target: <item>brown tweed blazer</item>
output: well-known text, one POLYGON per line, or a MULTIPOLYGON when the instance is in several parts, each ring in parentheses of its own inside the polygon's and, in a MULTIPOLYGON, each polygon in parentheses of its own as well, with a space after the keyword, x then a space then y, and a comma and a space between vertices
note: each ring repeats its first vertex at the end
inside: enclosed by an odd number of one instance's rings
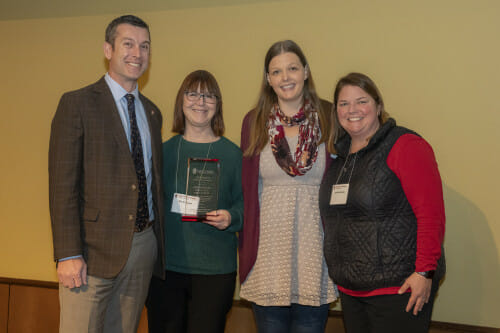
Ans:
MULTIPOLYGON (((126 263, 130 250, 133 236, 138 196, 136 188, 137 179, 125 132, 112 93, 102 77, 98 82, 78 90, 66 93, 62 96, 52 122, 49 152, 49 198, 53 237, 54 256, 55 260, 76 255, 83 254, 88 266, 88 274, 104 278, 111 278, 117 275, 126 263)), ((155 266, 155 274, 162 276, 164 271, 163 211, 161 139, 162 116, 158 108, 144 96, 140 95, 148 121, 151 136, 153 180, 152 184, 155 218, 154 230, 158 241, 158 260, 155 266)))

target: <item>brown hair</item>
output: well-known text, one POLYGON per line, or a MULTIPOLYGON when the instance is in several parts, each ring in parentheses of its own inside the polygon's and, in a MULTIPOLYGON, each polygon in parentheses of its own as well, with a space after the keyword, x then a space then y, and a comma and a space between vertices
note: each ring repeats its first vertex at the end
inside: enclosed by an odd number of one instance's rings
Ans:
POLYGON ((299 46, 294 41, 288 40, 275 42, 267 52, 265 58, 263 76, 259 98, 256 107, 252 110, 253 116, 250 131, 249 145, 244 152, 244 156, 249 156, 260 153, 267 143, 269 139, 267 131, 267 123, 270 112, 274 104, 278 102, 278 98, 272 87, 268 84, 267 77, 270 62, 274 57, 284 53, 291 52, 298 56, 302 65, 308 69, 308 76, 304 83, 303 93, 304 99, 308 99, 318 113, 321 132, 321 136, 320 143, 325 142, 329 135, 329 127, 327 113, 330 110, 324 110, 317 95, 312 76, 311 70, 303 53, 299 46))
POLYGON ((184 134, 185 126, 185 116, 183 112, 184 94, 188 91, 196 91, 199 87, 201 92, 207 92, 216 96, 217 100, 215 113, 211 121, 211 128, 216 136, 223 136, 225 129, 223 118, 222 98, 219 86, 214 76, 210 72, 203 70, 196 70, 188 75, 184 80, 179 89, 177 95, 174 110, 174 116, 172 130, 174 133, 184 134))
POLYGON ((360 88, 373 98, 377 107, 380 111, 378 118, 380 124, 384 123, 389 119, 389 115, 385 110, 383 99, 379 90, 373 81, 367 76, 361 73, 352 72, 341 78, 336 85, 333 97, 333 102, 331 114, 331 121, 333 124, 333 130, 330 134, 327 145, 328 150, 332 153, 336 151, 334 145, 337 141, 340 138, 345 134, 345 130, 340 125, 338 118, 337 108, 339 93, 346 86, 355 86, 360 88))
POLYGON ((116 33, 117 27, 121 24, 127 24, 138 27, 146 29, 148 33, 149 39, 150 37, 149 25, 137 16, 131 15, 124 15, 114 19, 107 27, 105 33, 105 41, 111 45, 114 51, 114 44, 116 37, 116 33))

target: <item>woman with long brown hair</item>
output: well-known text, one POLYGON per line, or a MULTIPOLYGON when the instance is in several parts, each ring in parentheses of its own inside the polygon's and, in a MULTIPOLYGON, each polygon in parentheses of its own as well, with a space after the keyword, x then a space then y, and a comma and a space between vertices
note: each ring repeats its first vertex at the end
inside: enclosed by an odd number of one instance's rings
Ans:
POLYGON ((256 321, 259 332, 323 332, 327 319, 329 303, 336 299, 334 286, 328 276, 322 250, 323 244, 323 230, 318 207, 318 191, 324 171, 329 161, 329 156, 326 152, 325 143, 329 133, 329 122, 328 115, 331 104, 320 100, 316 93, 309 65, 300 47, 291 40, 275 42, 265 56, 262 86, 257 106, 245 116, 242 129, 241 146, 243 153, 244 228, 240 235, 239 260, 241 288, 240 296, 252 302, 256 321))

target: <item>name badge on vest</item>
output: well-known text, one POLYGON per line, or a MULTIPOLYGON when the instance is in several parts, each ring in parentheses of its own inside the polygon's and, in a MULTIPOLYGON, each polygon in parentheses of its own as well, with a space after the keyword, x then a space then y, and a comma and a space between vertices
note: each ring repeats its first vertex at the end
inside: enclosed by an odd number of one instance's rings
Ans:
POLYGON ((185 215, 197 215, 198 208, 200 200, 200 198, 196 196, 191 196, 183 194, 178 193, 174 193, 174 195, 172 203, 171 212, 180 214, 185 215))
POLYGON ((347 201, 349 186, 349 184, 338 184, 332 186, 332 189, 330 201, 330 205, 345 205, 347 201))

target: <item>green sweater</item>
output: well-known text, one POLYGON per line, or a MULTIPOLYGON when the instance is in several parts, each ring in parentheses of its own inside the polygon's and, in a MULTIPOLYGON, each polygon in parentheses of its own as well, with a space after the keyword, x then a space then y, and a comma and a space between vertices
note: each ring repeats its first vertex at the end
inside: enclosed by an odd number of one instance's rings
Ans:
POLYGON ((224 137, 211 144, 209 158, 220 159, 220 168, 218 209, 226 209, 231 215, 231 224, 227 229, 221 230, 201 222, 181 222, 181 214, 171 212, 173 196, 175 192, 185 194, 187 171, 187 161, 189 157, 206 158, 210 143, 195 143, 184 140, 180 134, 163 143, 163 179, 165 195, 165 235, 166 269, 172 271, 188 274, 204 274, 209 275, 235 272, 237 267, 236 255, 238 243, 236 233, 242 229, 243 217, 243 199, 241 183, 241 171, 242 155, 239 147, 224 137), (177 180, 175 179, 177 169, 177 180))

